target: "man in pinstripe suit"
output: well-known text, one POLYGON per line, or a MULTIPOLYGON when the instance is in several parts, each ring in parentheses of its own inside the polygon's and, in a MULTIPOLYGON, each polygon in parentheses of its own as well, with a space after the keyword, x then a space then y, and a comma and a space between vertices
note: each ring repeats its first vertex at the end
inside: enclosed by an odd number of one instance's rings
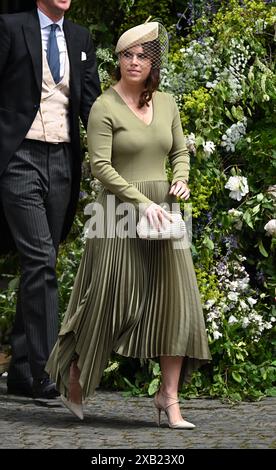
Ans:
MULTIPOLYGON (((38 0, 36 9, 29 12, 0 16, 0 199, 1 209, 19 254, 21 267, 21 275, 15 322, 11 337, 12 359, 8 376, 8 393, 47 398, 54 398, 58 393, 44 370, 47 359, 57 338, 58 326, 58 300, 55 268, 58 245, 68 232, 72 223, 78 198, 81 167, 81 157, 79 131, 79 115, 86 126, 90 109, 94 101, 100 93, 100 87, 92 41, 89 32, 84 28, 64 19, 64 13, 69 9, 71 0, 38 0)), ((0 239, 5 237, 4 223, 1 219, 0 239)))

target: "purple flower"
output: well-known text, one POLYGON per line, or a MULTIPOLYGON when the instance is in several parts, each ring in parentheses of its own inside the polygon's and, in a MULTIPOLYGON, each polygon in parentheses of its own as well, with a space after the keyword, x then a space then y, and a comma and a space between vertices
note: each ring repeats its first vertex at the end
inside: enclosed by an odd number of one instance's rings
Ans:
POLYGON ((209 213, 208 211, 206 215, 207 219, 208 224, 212 219, 212 212, 209 211, 209 213))
POLYGON ((222 241, 223 241, 224 244, 230 248, 238 248, 237 238, 233 235, 231 235, 229 236, 223 237, 222 241))
POLYGON ((79 200, 81 200, 87 198, 88 194, 84 191, 80 191, 79 196, 79 200))

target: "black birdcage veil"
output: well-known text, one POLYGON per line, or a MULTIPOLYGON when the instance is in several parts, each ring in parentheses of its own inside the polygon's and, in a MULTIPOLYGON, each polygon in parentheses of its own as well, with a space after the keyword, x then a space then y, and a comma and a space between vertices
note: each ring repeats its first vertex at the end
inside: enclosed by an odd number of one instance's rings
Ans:
POLYGON ((116 47, 115 52, 123 55, 133 47, 136 46, 141 46, 143 49, 143 57, 150 60, 153 68, 161 69, 163 67, 167 65, 168 55, 168 48, 169 44, 167 31, 163 25, 159 22, 148 22, 125 31, 119 39, 116 47))

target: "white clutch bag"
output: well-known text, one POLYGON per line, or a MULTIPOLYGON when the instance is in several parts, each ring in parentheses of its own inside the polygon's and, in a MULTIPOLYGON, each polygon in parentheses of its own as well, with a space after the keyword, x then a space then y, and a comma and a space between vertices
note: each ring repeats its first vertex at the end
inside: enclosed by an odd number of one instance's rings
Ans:
POLYGON ((177 212, 168 212, 170 215, 172 220, 164 219, 163 223, 159 230, 151 226, 151 225, 146 215, 142 215, 137 225, 137 233, 140 239, 145 239, 151 240, 153 239, 158 240, 171 239, 176 240, 184 238, 186 231, 185 221, 184 223, 181 213, 177 212))

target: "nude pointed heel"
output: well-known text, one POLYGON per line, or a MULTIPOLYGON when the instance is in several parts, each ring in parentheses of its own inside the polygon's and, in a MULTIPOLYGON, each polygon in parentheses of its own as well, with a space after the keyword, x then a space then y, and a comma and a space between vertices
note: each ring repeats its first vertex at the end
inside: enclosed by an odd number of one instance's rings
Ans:
POLYGON ((161 411, 164 411, 167 417, 169 427, 173 429, 194 429, 195 425, 183 419, 180 421, 173 423, 171 421, 168 409, 172 406, 179 403, 179 400, 173 397, 167 396, 160 391, 155 394, 154 399, 154 404, 157 410, 158 421, 157 419, 158 426, 160 426, 160 423, 161 411), (159 395, 161 395, 164 403, 160 403, 159 395))
POLYGON ((82 390, 79 381, 80 376, 80 372, 77 366, 77 361, 73 360, 70 365, 69 382, 68 399, 62 394, 61 397, 62 402, 67 409, 75 416, 82 420, 84 419, 83 409, 82 390), (73 397, 74 401, 71 401, 73 397))
POLYGON ((156 410, 156 418, 157 424, 160 428, 161 420, 161 413, 162 409, 159 404, 157 398, 157 394, 155 394, 154 399, 154 403, 156 410))
POLYGON ((85 419, 84 418, 83 412, 83 408, 82 404, 77 404, 71 401, 66 399, 63 395, 61 395, 61 399, 66 408, 70 410, 73 415, 77 417, 81 420, 85 419))
MULTIPOLYGON (((161 410, 154 401, 154 404, 156 408, 156 418, 157 424, 160 428, 161 418, 161 410)), ((154 399, 155 401, 155 398, 154 399)))

